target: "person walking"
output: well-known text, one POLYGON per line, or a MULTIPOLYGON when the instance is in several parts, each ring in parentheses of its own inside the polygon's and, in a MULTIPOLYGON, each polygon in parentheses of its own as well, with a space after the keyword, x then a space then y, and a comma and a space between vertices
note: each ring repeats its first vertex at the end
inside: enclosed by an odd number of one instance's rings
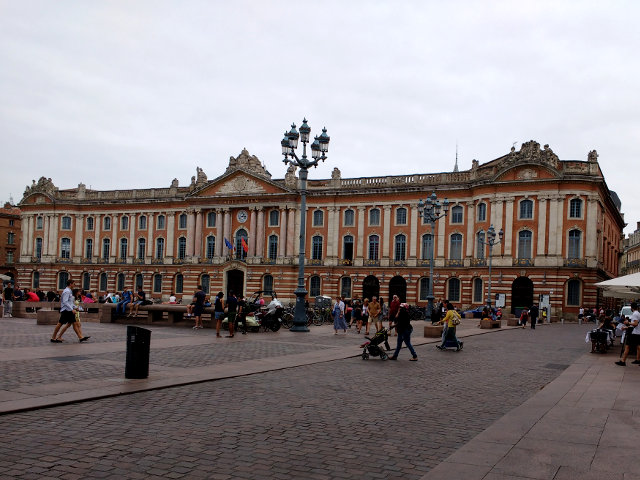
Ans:
POLYGON ((523 329, 526 328, 526 324, 528 320, 529 316, 528 311, 526 308, 524 308, 521 313, 520 320, 519 318, 519 323, 522 327, 523 329))
POLYGON ((80 342, 84 342, 90 338, 89 336, 85 337, 82 333, 79 322, 76 322, 76 317, 74 313, 76 306, 74 303, 74 295, 72 287, 73 287, 75 282, 71 279, 67 281, 66 287, 62 293, 61 299, 60 318, 54 330, 51 340, 52 343, 63 343, 62 336, 71 324, 80 342))
POLYGON ((406 303, 400 304, 394 320, 394 324, 392 328, 395 327, 398 335, 396 348, 393 355, 388 359, 393 360, 397 360, 400 351, 403 343, 404 343, 411 353, 412 357, 409 361, 417 361, 418 357, 411 343, 411 334, 413 330, 410 320, 408 306, 406 303))
POLYGON ((369 299, 365 298, 363 302, 362 311, 363 322, 365 325, 365 335, 369 335, 370 325, 371 319, 370 321, 369 308, 369 299))
POLYGON ((347 330, 347 326, 345 318, 345 305, 342 297, 338 297, 337 301, 335 303, 332 311, 334 322, 334 334, 337 335, 339 329, 343 329, 345 334, 347 330))
POLYGON ((14 298, 14 290, 11 285, 11 283, 7 283, 6 287, 4 288, 2 298, 3 298, 4 316, 12 319, 12 309, 14 298))
POLYGON ((227 338, 234 338, 234 327, 237 314, 237 310, 238 302, 237 298, 232 290, 229 290, 226 305, 227 303, 228 321, 229 335, 227 335, 227 338))
POLYGON ((194 294, 193 299, 194 303, 193 314, 195 322, 193 329, 195 330, 203 328, 202 315, 204 310, 205 298, 206 296, 201 285, 197 285, 197 290, 194 294))
POLYGON ((238 298, 237 311, 236 320, 237 330, 239 330, 239 323, 242 322, 243 328, 241 332, 243 335, 247 333, 247 322, 246 313, 247 306, 245 298, 243 294, 240 294, 238 298))
MULTIPOLYGON (((400 305, 400 301, 398 296, 397 295, 393 295, 391 303, 389 309, 389 331, 391 331, 400 305)), ((397 336, 398 332, 396 331, 395 335, 397 336)))
POLYGON ((362 323, 362 305, 360 301, 358 300, 354 300, 352 315, 353 320, 356 322, 356 331, 359 335, 361 333, 362 323))
POLYGON ((442 344, 435 346, 441 350, 445 350, 446 341, 455 341, 457 344, 457 350, 462 350, 464 342, 458 340, 456 334, 456 328, 460 323, 461 319, 459 314, 455 309, 452 303, 448 303, 446 306, 447 310, 445 317, 441 321, 445 326, 446 331, 443 331, 442 344))
POLYGON ((368 306, 369 314, 369 322, 374 324, 377 332, 382 330, 382 323, 380 319, 381 309, 380 303, 378 301, 376 296, 373 296, 371 301, 368 306))
POLYGON ((221 338, 220 332, 223 316, 224 318, 224 309, 225 307, 223 298, 224 296, 223 292, 218 292, 214 301, 214 317, 216 321, 216 337, 221 338))
POLYGON ((381 309, 380 320, 380 325, 382 329, 383 327, 383 321, 388 321, 389 313, 389 309, 388 304, 385 303, 383 297, 379 297, 379 301, 381 309))
POLYGON ((539 313, 539 309, 537 305, 535 304, 534 304, 530 307, 529 312, 530 319, 531 325, 531 329, 535 329, 536 327, 538 317, 539 313))
POLYGON ((615 362, 616 365, 622 366, 626 366, 626 360, 629 354, 631 347, 636 347, 636 360, 631 363, 636 364, 640 364, 640 313, 638 310, 638 304, 632 301, 631 305, 632 313, 629 319, 629 325, 622 328, 626 330, 625 343, 625 347, 622 360, 615 362), (630 333, 631 327, 633 329, 630 333))

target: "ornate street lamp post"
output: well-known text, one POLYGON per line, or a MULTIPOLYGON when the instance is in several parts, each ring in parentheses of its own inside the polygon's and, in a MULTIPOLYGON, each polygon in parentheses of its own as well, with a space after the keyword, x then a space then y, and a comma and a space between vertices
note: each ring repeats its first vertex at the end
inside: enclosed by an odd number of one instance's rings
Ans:
POLYGON ((429 254, 429 284, 427 300, 428 300, 427 314, 425 320, 429 317, 432 321, 434 299, 433 290, 433 270, 434 258, 435 236, 435 222, 440 218, 447 216, 449 208, 449 201, 445 198, 442 204, 438 201, 434 191, 426 201, 419 200, 418 205, 418 211, 422 217, 424 222, 430 224, 431 230, 431 246, 429 254))
POLYGON ((305 298, 307 294, 304 284, 304 277, 306 230, 306 191, 308 171, 309 167, 317 167, 318 163, 325 160, 330 140, 325 127, 320 136, 315 137, 311 146, 312 160, 308 159, 306 152, 311 130, 305 117, 298 133, 293 123, 290 132, 286 132, 281 144, 284 157, 283 163, 288 163, 300 168, 299 178, 300 182, 301 209, 300 218, 300 237, 298 283, 295 291, 296 301, 293 324, 291 331, 308 332, 305 304, 305 298), (302 158, 298 157, 295 152, 299 138, 303 144, 302 158))
POLYGON ((500 240, 496 241, 496 232, 492 224, 488 230, 485 239, 485 233, 483 229, 479 233, 481 238, 480 238, 479 242, 483 244, 489 246, 489 258, 488 271, 489 275, 488 284, 488 288, 487 305, 491 312, 492 296, 491 298, 492 275, 492 250, 493 246, 503 242, 504 232, 501 228, 498 234, 500 240))

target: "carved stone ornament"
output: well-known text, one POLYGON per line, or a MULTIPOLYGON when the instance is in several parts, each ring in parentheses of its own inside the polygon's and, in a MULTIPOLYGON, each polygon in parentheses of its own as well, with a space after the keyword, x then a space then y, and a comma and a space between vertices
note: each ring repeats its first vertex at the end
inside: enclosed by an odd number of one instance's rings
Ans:
POLYGON ((548 144, 544 145, 543 149, 540 149, 540 144, 532 140, 522 144, 520 150, 516 151, 512 148, 511 152, 507 157, 507 162, 512 163, 539 163, 548 165, 558 170, 559 162, 559 158, 550 148, 548 144))
POLYGON ((250 153, 245 149, 236 157, 230 156, 229 165, 227 168, 225 174, 236 170, 243 170, 260 177, 271 179, 271 175, 257 157, 249 154, 250 153))
POLYGON ((593 150, 588 153, 588 161, 593 163, 597 163, 598 155, 597 151, 595 150, 593 150))
POLYGON ((231 194, 244 193, 265 193, 264 188, 258 183, 254 180, 244 176, 239 176, 235 178, 230 180, 222 185, 218 192, 219 193, 231 194))
POLYGON ((41 177, 36 184, 36 180, 32 180, 32 186, 27 186, 24 193, 24 197, 34 193, 44 193, 51 196, 55 195, 58 189, 55 186, 50 178, 41 177))
POLYGON ((517 177, 519 179, 529 180, 538 177, 538 172, 532 169, 527 168, 518 172, 517 177))

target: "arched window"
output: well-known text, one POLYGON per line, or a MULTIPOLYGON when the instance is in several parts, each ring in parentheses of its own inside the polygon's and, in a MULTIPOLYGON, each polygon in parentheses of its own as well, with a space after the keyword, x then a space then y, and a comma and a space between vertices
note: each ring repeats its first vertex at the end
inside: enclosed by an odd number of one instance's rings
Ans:
POLYGON ((355 219, 354 210, 350 209, 348 209, 344 211, 344 226, 354 226, 355 223, 355 219))
POLYGON ((243 229, 239 229, 236 234, 235 248, 236 252, 236 258, 241 259, 245 259, 248 253, 244 250, 243 243, 244 239, 244 243, 248 245, 248 235, 247 231, 243 229))
POLYGON ((476 258, 480 259, 484 259, 485 257, 485 235, 484 231, 483 231, 476 233, 476 258))
POLYGON ((215 227, 216 225, 216 212, 211 211, 213 212, 207 212, 207 227, 215 227))
POLYGON ((479 203, 477 206, 477 220, 478 222, 482 222, 486 221, 486 217, 487 211, 486 203, 479 203))
POLYGON ((128 247, 128 242, 126 238, 121 238, 120 241, 120 247, 119 256, 120 260, 126 260, 128 252, 127 253, 128 247))
POLYGON ((143 289, 143 275, 140 273, 139 273, 135 275, 135 290, 138 291, 139 289, 143 289))
POLYGON ((121 219, 121 230, 128 230, 129 228, 129 217, 127 216, 122 216, 121 219))
POLYGON ((483 282, 481 278, 475 278, 473 282, 473 302, 482 304, 483 302, 483 282))
POLYGON ((111 217, 107 216, 103 218, 103 229, 106 230, 111 230, 111 217))
POLYGON ((41 259, 42 255, 42 248, 43 242, 42 238, 36 238, 35 245, 35 254, 36 258, 41 259))
POLYGON ((35 290, 36 289, 40 288, 40 274, 38 271, 34 271, 32 274, 32 286, 35 290))
POLYGON ((518 242, 518 259, 532 259, 532 232, 527 230, 519 231, 518 242))
MULTIPOLYGON (((101 273, 99 278, 100 290, 106 292, 108 289, 108 285, 107 283, 108 279, 107 274, 103 272, 104 273, 101 273)), ((121 292, 124 288, 124 285, 120 290, 121 292)))
POLYGON ((138 240, 137 253, 137 258, 140 260, 144 260, 146 253, 146 239, 144 238, 139 238, 138 240))
POLYGON ((582 218, 582 200, 577 198, 575 198, 570 200, 569 218, 582 218))
POLYGON ((87 217, 86 220, 86 230, 91 231, 95 230, 94 229, 94 218, 92 217, 87 217))
POLYGON ((38 230, 42 230, 43 228, 43 218, 42 216, 38 216, 36 219, 36 229, 38 230))
POLYGON ((102 258, 104 261, 108 261, 110 256, 110 239, 106 238, 104 240, 103 238, 102 251, 102 258))
POLYGON ((156 259, 160 260, 164 258, 165 242, 164 238, 160 237, 156 239, 156 259))
POLYGON ((462 260, 462 234, 452 234, 450 238, 450 247, 449 258, 453 260, 462 260))
POLYGON ((404 261, 406 258, 406 235, 400 234, 395 237, 394 248, 394 259, 397 261, 404 261))
POLYGON ((581 284, 580 280, 574 279, 570 279, 567 284, 567 306, 580 306, 581 302, 581 284))
POLYGON ((268 258, 274 261, 277 257, 278 251, 278 236, 276 235, 270 235, 268 239, 268 258))
POLYGON ((352 235, 347 235, 343 237, 343 259, 351 261, 353 260, 353 256, 354 238, 352 235))
POLYGON ((147 228, 147 218, 145 215, 141 215, 139 218, 139 230, 146 230, 147 228))
POLYGON ((184 279, 182 274, 177 274, 175 278, 175 293, 178 294, 178 293, 182 294, 183 292, 183 287, 184 279))
POLYGON ((433 256, 433 236, 430 234, 424 234, 422 237, 422 247, 421 260, 430 260, 433 256))
POLYGON ((429 290, 429 277, 424 277, 420 279, 419 294, 419 300, 424 301, 428 300, 429 290))
POLYGON ((178 240, 178 258, 182 260, 183 259, 185 259, 186 255, 186 238, 181 236, 178 240))
POLYGON ((82 289, 86 290, 90 290, 91 287, 90 282, 90 273, 86 272, 83 273, 82 282, 82 289))
POLYGON ((312 237, 312 259, 315 260, 320 260, 322 259, 323 251, 323 239, 321 236, 317 235, 312 237))
POLYGON ((263 283, 263 290, 269 292, 273 291, 273 279, 272 275, 268 274, 266 274, 265 276, 264 274, 262 285, 263 283))
POLYGON ((317 227, 319 226, 323 226, 323 219, 324 215, 322 210, 315 210, 313 213, 313 226, 317 227))
POLYGON ((376 226, 380 225, 380 210, 376 208, 372 208, 369 212, 369 225, 372 226, 376 226))
POLYGON ((160 274, 154 274, 153 279, 153 292, 156 293, 161 293, 162 291, 162 275, 160 274))
POLYGON ((582 254, 581 245, 581 239, 582 231, 575 229, 570 231, 569 231, 568 254, 568 258, 573 259, 578 259, 582 257, 581 252, 582 254))
POLYGON ((85 244, 85 258, 89 260, 91 260, 93 256, 93 240, 91 239, 86 239, 85 244))
POLYGON ((187 215, 183 213, 179 215, 179 229, 186 229, 187 227, 187 215))
POLYGON ((403 207, 401 207, 396 209, 396 225, 406 225, 407 223, 407 209, 403 207))
POLYGON ((61 220, 61 229, 64 230, 71 230, 72 220, 70 216, 63 216, 61 220))
POLYGON ((69 280, 69 276, 68 272, 64 271, 58 273, 58 289, 60 290, 64 290, 67 286, 67 281, 69 280))
POLYGON ((61 250, 60 254, 61 258, 65 259, 69 259, 70 257, 71 245, 71 240, 68 238, 62 238, 61 241, 61 250))
MULTIPOLYGON (((122 292, 125 288, 125 277, 124 273, 118 273, 116 280, 117 287, 116 289, 118 292, 122 292)), ((106 274, 103 274, 105 279, 105 286, 106 284, 106 274)), ((106 288, 105 288, 101 290, 106 290, 106 288)))
POLYGON ((211 235, 207 237, 206 244, 206 259, 210 259, 214 258, 215 254, 215 246, 216 248, 215 236, 211 235))
POLYGON ((341 296, 345 298, 351 298, 352 281, 350 277, 343 277, 341 280, 341 296))
POLYGON ((279 224, 280 213, 279 211, 274 209, 269 212, 269 225, 272 226, 278 226, 279 224))
POLYGON ((378 260, 379 256, 379 235, 369 235, 368 258, 370 260, 378 260))
POLYGON ((160 229, 165 229, 165 227, 166 217, 163 215, 159 215, 157 219, 157 228, 160 229))
POLYGON ((528 199, 527 199, 520 201, 520 206, 519 211, 520 215, 520 219, 529 219, 533 218, 533 201, 528 199))
POLYGON ((316 275, 311 277, 309 282, 310 286, 309 291, 309 296, 312 298, 320 295, 321 287, 321 281, 320 277, 316 275))
POLYGON ((203 274, 200 279, 200 283, 202 287, 202 289, 205 294, 209 294, 210 290, 210 276, 207 274, 203 274))
POLYGON ((458 205, 451 208, 451 223, 454 224, 459 224, 463 223, 463 207, 459 205, 458 205))
POLYGON ((448 297, 449 301, 454 302, 460 302, 460 280, 457 278, 451 278, 448 282, 448 297))

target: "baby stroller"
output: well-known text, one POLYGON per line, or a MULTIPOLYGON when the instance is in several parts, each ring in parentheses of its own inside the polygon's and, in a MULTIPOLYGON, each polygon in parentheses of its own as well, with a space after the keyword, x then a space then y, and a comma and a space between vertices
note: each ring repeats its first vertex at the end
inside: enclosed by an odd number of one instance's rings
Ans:
POLYGON ((363 348, 362 357, 363 360, 368 360, 370 355, 375 357, 379 356, 383 361, 388 359, 387 353, 379 346, 384 343, 386 350, 390 351, 390 346, 388 342, 389 331, 385 328, 377 332, 372 338, 368 337, 364 337, 368 341, 359 346, 363 348))

